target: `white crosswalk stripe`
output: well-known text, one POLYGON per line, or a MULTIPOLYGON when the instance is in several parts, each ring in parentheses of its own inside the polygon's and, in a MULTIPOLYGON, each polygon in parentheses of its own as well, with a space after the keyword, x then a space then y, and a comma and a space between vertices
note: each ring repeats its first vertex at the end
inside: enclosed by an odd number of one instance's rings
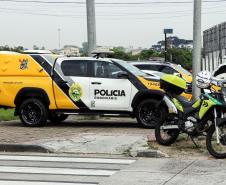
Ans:
POLYGON ((113 164, 130 164, 134 162, 134 160, 122 159, 118 159, 100 158, 81 158, 63 157, 54 157, 36 156, 16 156, 0 155, 0 160, 12 160, 29 161, 42 161, 57 162, 61 161, 62 162, 73 162, 90 163, 96 163, 113 164))
MULTIPOLYGON (((0 185, 17 185, 21 184, 22 185, 71 185, 72 183, 64 183, 48 182, 37 182, 21 181, 0 181, 0 185)), ((75 185, 94 185, 96 184, 81 183, 73 183, 75 185)))
POLYGON ((15 185, 19 184, 26 185, 85 185, 96 185, 102 180, 114 174, 120 170, 135 162, 135 160, 127 159, 101 158, 76 157, 60 156, 47 156, 15 155, 0 155, 0 185, 15 185))

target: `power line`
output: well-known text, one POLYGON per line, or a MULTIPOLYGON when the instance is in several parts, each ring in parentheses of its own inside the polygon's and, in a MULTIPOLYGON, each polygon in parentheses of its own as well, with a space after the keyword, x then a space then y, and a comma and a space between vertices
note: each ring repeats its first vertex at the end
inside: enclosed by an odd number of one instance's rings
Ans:
MULTIPOLYGON (((150 2, 97 2, 94 4, 99 5, 140 5, 157 4, 190 4, 194 2, 190 1, 152 1, 150 2)), ((87 3, 83 1, 49 1, 31 0, 0 0, 6 2, 24 3, 29 3, 46 4, 80 4, 84 5, 87 3)), ((225 2, 226 2, 226 0, 205 0, 202 2, 207 3, 225 2)))
MULTIPOLYGON (((7 8, 0 8, 0 10, 4 10, 0 12, 1 13, 9 13, 18 14, 35 15, 44 16, 55 17, 66 18, 64 17, 71 18, 84 19, 85 17, 85 15, 67 14, 56 14, 42 13, 38 13, 31 11, 33 12, 27 11, 21 11, 17 9, 7 8)), ((102 18, 100 19, 113 20, 130 19, 137 20, 146 20, 159 19, 163 19, 174 18, 191 16, 191 14, 185 14, 175 15, 171 15, 172 13, 176 13, 174 12, 168 12, 168 15, 170 16, 149 17, 151 16, 147 17, 121 17, 121 15, 111 15, 116 17, 111 17, 109 18, 107 14, 105 15, 98 15, 96 16, 102 18)), ((210 11, 202 13, 204 14, 211 14, 222 13, 226 13, 226 11, 224 10, 219 10, 217 11, 210 11)), ((160 13, 158 14, 162 14, 164 13, 160 13)), ((180 12, 183 13, 183 11, 180 12)))

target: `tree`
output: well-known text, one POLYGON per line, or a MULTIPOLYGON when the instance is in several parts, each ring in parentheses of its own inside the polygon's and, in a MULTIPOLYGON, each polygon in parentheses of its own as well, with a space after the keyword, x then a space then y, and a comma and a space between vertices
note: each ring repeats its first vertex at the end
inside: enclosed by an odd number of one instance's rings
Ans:
POLYGON ((146 49, 140 52, 142 53, 139 54, 139 58, 142 60, 149 60, 151 56, 152 57, 163 57, 163 55, 162 54, 155 51, 151 49, 146 49))
POLYGON ((115 58, 125 60, 130 60, 131 58, 129 53, 125 53, 121 47, 116 47, 111 50, 115 53, 112 54, 112 58, 115 58))
POLYGON ((9 45, 4 45, 6 46, 0 46, 0 51, 10 51, 19 52, 23 52, 24 50, 25 49, 21 46, 18 46, 13 48, 8 46, 9 45))
POLYGON ((82 56, 88 56, 88 42, 83 42, 82 45, 82 50, 80 51, 82 56))
POLYGON ((170 61, 171 55, 172 57, 172 62, 176 64, 180 64, 182 66, 187 69, 191 69, 192 67, 192 51, 188 49, 182 48, 172 48, 167 50, 167 61, 170 61))
POLYGON ((33 45, 33 50, 39 50, 39 47, 35 45, 33 45))

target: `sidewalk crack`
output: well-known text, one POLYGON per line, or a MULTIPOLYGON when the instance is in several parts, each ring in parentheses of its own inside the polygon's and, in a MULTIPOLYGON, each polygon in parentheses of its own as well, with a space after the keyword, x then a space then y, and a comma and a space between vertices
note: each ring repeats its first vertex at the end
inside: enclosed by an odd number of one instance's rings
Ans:
POLYGON ((188 168, 198 160, 195 160, 193 161, 181 170, 173 176, 163 183, 162 185, 165 185, 173 179, 182 172, 188 168))

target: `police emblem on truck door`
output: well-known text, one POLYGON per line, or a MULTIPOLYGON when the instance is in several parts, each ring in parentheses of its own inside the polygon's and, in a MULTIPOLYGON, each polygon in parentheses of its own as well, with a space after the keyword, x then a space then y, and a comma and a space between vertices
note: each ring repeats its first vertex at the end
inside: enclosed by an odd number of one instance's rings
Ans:
POLYGON ((24 59, 20 60, 22 59, 19 60, 20 64, 20 69, 23 70, 27 69, 28 67, 27 68, 28 64, 28 59, 24 59))
POLYGON ((69 95, 72 100, 76 102, 79 101, 83 93, 81 86, 77 83, 73 83, 71 87, 69 89, 69 95))

